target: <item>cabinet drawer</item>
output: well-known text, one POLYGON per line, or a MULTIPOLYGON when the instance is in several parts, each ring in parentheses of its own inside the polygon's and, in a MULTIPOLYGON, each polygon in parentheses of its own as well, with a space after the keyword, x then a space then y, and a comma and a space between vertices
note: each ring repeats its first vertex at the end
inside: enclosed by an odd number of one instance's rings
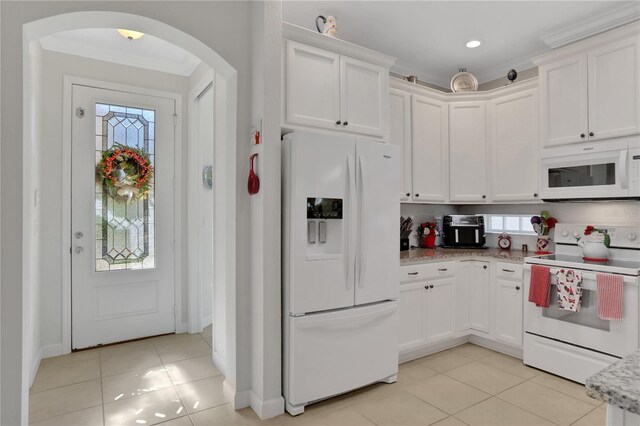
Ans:
POLYGON ((454 276, 455 272, 455 262, 437 262, 439 263, 422 264, 418 265, 404 266, 400 267, 400 282, 402 283, 438 278, 454 276))
POLYGON ((496 276, 500 278, 517 281, 522 281, 523 273, 523 268, 521 264, 508 263, 500 262, 496 262, 496 276))

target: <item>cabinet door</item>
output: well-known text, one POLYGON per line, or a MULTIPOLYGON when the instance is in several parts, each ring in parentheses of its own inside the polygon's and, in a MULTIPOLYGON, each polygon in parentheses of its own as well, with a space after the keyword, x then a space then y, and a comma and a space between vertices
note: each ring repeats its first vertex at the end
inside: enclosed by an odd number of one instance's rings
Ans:
POLYGON ((518 347, 522 347, 523 304, 523 286, 521 282, 507 280, 496 278, 494 282, 495 305, 492 310, 494 314, 495 334, 496 339, 508 344, 518 347))
POLYGON ((471 328, 478 331, 490 333, 490 274, 489 263, 486 262, 470 261, 469 284, 469 308, 471 328))
POLYGON ((390 89, 390 143, 399 146, 401 150, 401 173, 402 177, 400 187, 400 200, 405 201, 409 200, 411 196, 411 97, 408 93, 395 89, 390 89))
POLYGON ((587 85, 587 54, 580 54, 558 62, 540 67, 539 72, 541 106, 540 111, 541 142, 544 148, 579 142, 587 140, 588 134, 587 85))
POLYGON ((455 277, 456 295, 456 329, 459 331, 465 331, 471 329, 470 312, 470 295, 469 290, 470 276, 471 262, 467 261, 462 261, 458 263, 455 277))
POLYGON ((448 128, 448 110, 446 104, 437 100, 413 95, 412 100, 412 164, 413 186, 413 201, 446 202, 448 197, 448 143, 449 139, 448 128))
POLYGON ((489 168, 492 179, 491 183, 492 201, 533 201, 538 200, 539 185, 538 146, 539 129, 538 124, 538 95, 537 90, 530 90, 490 101, 488 115, 488 130, 491 158, 489 168))
POLYGON ((455 277, 433 280, 429 280, 427 284, 429 288, 426 292, 426 339, 429 344, 441 340, 452 338, 456 330, 455 313, 456 306, 455 305, 456 298, 455 289, 455 277))
POLYGON ((425 302, 425 295, 426 291, 424 283, 400 284, 399 299, 399 349, 400 352, 405 351, 424 344, 426 336, 425 329, 425 316, 426 311, 425 302))
POLYGON ((640 71, 639 42, 638 37, 632 37, 588 52, 588 72, 589 132, 590 141, 640 133, 640 71))
POLYGON ((486 120, 486 102, 461 102, 449 105, 450 159, 449 177, 450 181, 450 200, 461 202, 475 202, 487 200, 487 179, 486 175, 487 165, 486 120))
POLYGON ((340 56, 340 103, 342 126, 346 131, 369 135, 384 136, 386 128, 386 117, 388 117, 388 71, 381 67, 348 57, 340 56))
POLYGON ((340 120, 340 55, 314 47, 292 41, 287 41, 286 72, 286 119, 288 123, 334 129, 342 128, 335 123, 340 120))

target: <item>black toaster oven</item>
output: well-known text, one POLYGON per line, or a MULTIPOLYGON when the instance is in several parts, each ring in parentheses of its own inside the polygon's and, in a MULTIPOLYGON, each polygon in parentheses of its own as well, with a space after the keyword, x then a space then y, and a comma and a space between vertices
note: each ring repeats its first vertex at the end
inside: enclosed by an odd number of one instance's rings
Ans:
POLYGON ((445 247, 460 247, 478 248, 483 247, 486 243, 484 219, 483 215, 447 215, 443 217, 442 244, 445 247))

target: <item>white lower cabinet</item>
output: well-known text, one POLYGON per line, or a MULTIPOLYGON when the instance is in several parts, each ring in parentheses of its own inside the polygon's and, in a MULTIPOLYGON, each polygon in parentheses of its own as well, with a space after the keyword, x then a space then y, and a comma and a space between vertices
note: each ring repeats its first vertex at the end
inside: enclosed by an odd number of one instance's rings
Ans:
POLYGON ((492 261, 464 260, 460 261, 436 263, 401 267, 400 279, 399 314, 400 321, 399 338, 399 351, 401 355, 410 351, 425 348, 432 344, 445 342, 454 338, 470 334, 490 339, 517 349, 522 349, 522 314, 523 304, 522 265, 492 261))
POLYGON ((426 300, 425 296, 425 283, 419 282, 418 283, 404 284, 400 284, 399 299, 399 349, 400 352, 418 347, 426 343, 425 320, 426 308, 425 304, 426 300))
POLYGON ((495 276, 493 280, 493 285, 494 303, 495 309, 492 309, 494 325, 493 324, 494 337, 497 341, 511 345, 520 348, 522 347, 523 317, 523 285, 522 270, 521 266, 501 263, 497 263, 495 276))
POLYGON ((456 308, 456 293, 455 262, 448 262, 444 263, 431 264, 426 268, 420 268, 403 267, 409 271, 401 276, 404 281, 415 281, 400 283, 399 307, 400 328, 399 333, 399 351, 404 352, 430 344, 435 343, 452 338, 456 332, 455 312, 456 308))
POLYGON ((456 321, 457 327, 460 331, 471 329, 486 333, 490 333, 490 263, 479 261, 461 261, 456 274, 457 293, 458 297, 457 304, 459 308, 456 321))

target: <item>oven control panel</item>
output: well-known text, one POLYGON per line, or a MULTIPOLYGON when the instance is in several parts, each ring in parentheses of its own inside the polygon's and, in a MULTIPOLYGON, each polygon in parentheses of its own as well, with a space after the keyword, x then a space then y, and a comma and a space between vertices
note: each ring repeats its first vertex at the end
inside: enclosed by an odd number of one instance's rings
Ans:
MULTIPOLYGON (((596 228, 605 229, 610 236, 611 242, 610 246, 613 247, 623 248, 640 249, 640 226, 610 226, 604 225, 590 224, 596 228)), ((577 241, 583 236, 587 225, 583 224, 572 224, 558 223, 555 228, 555 234, 553 239, 556 243, 577 245, 577 241)))

